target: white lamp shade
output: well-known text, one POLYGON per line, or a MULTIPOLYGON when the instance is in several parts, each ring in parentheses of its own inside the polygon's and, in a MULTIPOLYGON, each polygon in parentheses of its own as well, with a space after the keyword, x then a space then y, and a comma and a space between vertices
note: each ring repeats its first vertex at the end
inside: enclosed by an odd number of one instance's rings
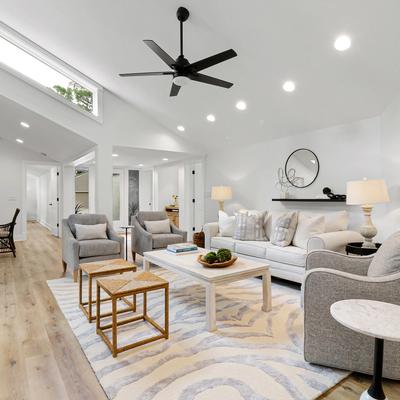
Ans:
POLYGON ((228 186, 214 186, 213 188, 212 186, 211 196, 212 200, 223 201, 232 199, 232 188, 228 186))
POLYGON ((390 201, 388 192, 386 184, 384 180, 380 179, 381 180, 371 180, 351 181, 347 183, 347 204, 352 205, 369 205, 388 202, 390 201))

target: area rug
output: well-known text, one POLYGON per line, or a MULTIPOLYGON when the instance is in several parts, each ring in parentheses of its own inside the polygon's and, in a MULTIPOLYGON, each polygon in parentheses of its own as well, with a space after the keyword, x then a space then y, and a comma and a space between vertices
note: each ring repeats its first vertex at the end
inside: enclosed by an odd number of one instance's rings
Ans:
MULTIPOLYGON (((300 304, 300 290, 273 283, 272 311, 268 313, 261 311, 262 288, 260 279, 252 279, 217 287, 217 332, 209 333, 205 328, 205 291, 203 287, 166 270, 158 268, 151 270, 170 282, 170 340, 162 340, 119 354, 117 358, 112 357, 108 348, 95 331, 95 323, 89 324, 78 306, 78 285, 67 278, 48 281, 48 285, 70 325, 103 389, 109 399, 124 400, 307 400, 315 399, 347 376, 346 372, 309 364, 303 360, 303 316, 300 304)), ((118 338, 120 346, 155 333, 145 323, 121 326, 118 338)), ((150 296, 148 307, 149 313, 162 325, 163 309, 163 297, 161 293, 150 296)))

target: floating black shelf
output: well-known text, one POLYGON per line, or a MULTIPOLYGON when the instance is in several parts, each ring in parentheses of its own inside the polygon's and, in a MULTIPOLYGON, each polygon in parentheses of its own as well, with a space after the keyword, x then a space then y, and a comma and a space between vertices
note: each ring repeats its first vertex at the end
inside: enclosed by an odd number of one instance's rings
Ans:
POLYGON ((319 199, 315 198, 309 199, 289 198, 273 198, 272 201, 289 202, 324 202, 329 203, 342 202, 346 202, 346 200, 344 199, 319 199))

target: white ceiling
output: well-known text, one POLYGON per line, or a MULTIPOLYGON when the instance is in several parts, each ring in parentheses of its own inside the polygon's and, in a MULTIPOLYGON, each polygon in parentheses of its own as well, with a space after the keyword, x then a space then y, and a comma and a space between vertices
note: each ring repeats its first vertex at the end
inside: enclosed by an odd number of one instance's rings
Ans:
POLYGON ((140 169, 144 169, 179 161, 189 157, 188 153, 183 153, 163 151, 142 149, 125 147, 113 147, 113 153, 118 154, 118 157, 113 157, 113 167, 128 167, 140 169), (143 164, 143 166, 139 166, 139 164, 143 164), (166 158, 169 160, 162 160, 166 158))
POLYGON ((398 44, 400 33, 400 2, 396 0, 337 0, 333 1, 255 0, 250 2, 225 0, 179 1, 166 0, 150 1, 69 0, 64 2, 48 0, 2 0, 1 11, 4 22, 133 104, 171 130, 183 123, 187 132, 179 134, 212 147, 233 143, 252 142, 334 125, 378 115, 400 89, 400 54, 398 44), (142 43, 142 39, 152 39, 174 57, 178 54, 178 23, 175 16, 176 8, 182 4, 190 9, 191 16, 185 26, 185 54, 191 62, 230 48, 235 49, 240 56, 202 72, 236 83, 230 90, 195 83, 182 89, 178 98, 169 98, 170 77, 118 78, 118 72, 165 71, 165 64, 142 43), (349 51, 340 54, 332 46, 336 36, 343 33, 350 35, 354 43, 349 51), (287 78, 297 82, 297 90, 290 94, 283 92, 280 86, 287 78), (240 112, 233 107, 239 98, 248 102, 248 110, 240 112), (204 119, 209 112, 216 115, 217 121, 212 125, 204 119))
POLYGON ((61 162, 70 161, 93 147, 94 143, 27 109, 19 104, 12 101, 3 96, 0 96, 0 136, 13 142, 18 138, 23 139, 24 143, 20 145, 38 153, 45 153, 50 159, 61 162), (27 122, 31 127, 27 129, 19 125, 21 121, 27 122))

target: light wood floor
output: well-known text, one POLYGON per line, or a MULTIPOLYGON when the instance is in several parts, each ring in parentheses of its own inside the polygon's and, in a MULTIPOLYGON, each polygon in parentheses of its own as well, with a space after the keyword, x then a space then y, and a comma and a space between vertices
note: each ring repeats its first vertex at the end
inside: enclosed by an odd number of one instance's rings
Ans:
MULTIPOLYGON (((52 236, 49 231, 37 224, 30 224, 28 226, 28 241, 17 243, 17 258, 7 254, 0 255, 0 399, 5 400, 35 399, 46 400, 82 399, 93 400, 106 398, 77 341, 46 284, 46 280, 60 277, 62 273, 60 250, 60 241, 52 236)), ((370 377, 354 374, 322 397, 326 400, 357 400, 360 394, 369 385, 370 377)), ((386 393, 392 400, 400 399, 400 382, 385 381, 386 393)))

